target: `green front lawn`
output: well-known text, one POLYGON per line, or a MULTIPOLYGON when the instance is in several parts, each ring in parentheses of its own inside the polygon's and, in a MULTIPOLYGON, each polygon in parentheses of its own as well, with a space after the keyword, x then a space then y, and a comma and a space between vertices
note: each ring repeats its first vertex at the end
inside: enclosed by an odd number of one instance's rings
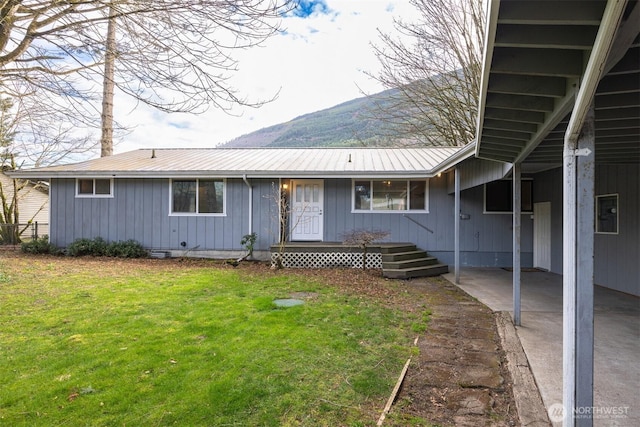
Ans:
POLYGON ((139 426, 147 425, 214 426, 361 426, 375 423, 409 354, 415 327, 422 319, 407 312, 385 306, 383 298, 369 297, 331 284, 319 274, 307 275, 291 271, 271 272, 266 266, 241 266, 235 269, 209 261, 142 260, 78 259, 0 255, 0 308, 0 425, 139 426), (311 293, 303 305, 280 309, 273 305, 274 298, 287 298, 294 292, 311 293))

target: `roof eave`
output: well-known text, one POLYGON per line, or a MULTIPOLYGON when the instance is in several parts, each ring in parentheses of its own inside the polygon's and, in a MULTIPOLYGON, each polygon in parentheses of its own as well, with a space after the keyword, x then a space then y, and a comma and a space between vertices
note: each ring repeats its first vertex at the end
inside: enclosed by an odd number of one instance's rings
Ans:
POLYGON ((489 3, 489 7, 486 24, 485 33, 485 51, 483 56, 484 60, 481 79, 480 92, 477 118, 476 133, 475 156, 481 158, 480 147, 480 143, 482 136, 482 131, 484 120, 484 113, 487 99, 487 93, 493 55, 498 18, 498 14, 500 6, 500 0, 495 0, 489 3))
POLYGON ((476 150, 476 141, 473 141, 462 148, 453 155, 448 158, 438 165, 434 170, 434 175, 445 172, 452 167, 471 157, 474 157, 476 150))
POLYGON ((424 170, 410 171, 376 171, 372 172, 362 171, 340 172, 321 172, 315 173, 296 171, 280 171, 276 172, 268 171, 235 171, 231 172, 225 171, 168 171, 158 172, 136 171, 82 171, 70 172, 72 171, 40 173, 36 171, 13 171, 9 176, 13 178, 30 179, 43 179, 110 178, 126 179, 130 178, 163 179, 181 177, 197 178, 202 177, 231 178, 258 178, 271 179, 296 177, 297 178, 374 178, 428 178, 437 175, 440 169, 428 171, 424 170))

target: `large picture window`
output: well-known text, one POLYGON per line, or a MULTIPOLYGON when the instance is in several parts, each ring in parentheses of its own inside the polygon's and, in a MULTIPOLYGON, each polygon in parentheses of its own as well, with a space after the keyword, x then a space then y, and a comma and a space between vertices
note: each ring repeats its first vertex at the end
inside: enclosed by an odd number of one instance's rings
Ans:
POLYGON ((171 181, 171 213, 178 215, 200 214, 209 215, 216 215, 224 214, 225 183, 223 179, 176 179, 171 181))
MULTIPOLYGON (((513 213, 513 189, 512 180, 500 180, 485 184, 485 205, 484 209, 485 213, 513 213)), ((532 186, 533 181, 530 179, 523 179, 521 182, 521 213, 533 213, 533 208, 532 186)))
POLYGON ((428 210, 428 186, 426 180, 355 180, 353 187, 353 210, 357 212, 368 211, 384 212, 411 211, 421 211, 423 212, 428 210))
POLYGON ((76 197, 113 197, 113 179, 92 179, 84 178, 82 179, 77 179, 76 184, 76 197))

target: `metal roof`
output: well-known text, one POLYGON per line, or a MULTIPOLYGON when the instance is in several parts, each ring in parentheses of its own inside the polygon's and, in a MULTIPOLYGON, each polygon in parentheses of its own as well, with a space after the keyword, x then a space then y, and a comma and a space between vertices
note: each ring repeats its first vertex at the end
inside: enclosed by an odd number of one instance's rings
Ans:
POLYGON ((463 157, 458 152, 469 156, 473 154, 473 150, 456 147, 434 147, 428 148, 262 148, 255 149, 237 148, 185 149, 141 149, 73 164, 13 171, 11 175, 18 178, 90 177, 177 177, 181 176, 252 177, 399 177, 432 176, 441 171, 440 167, 450 166, 450 159, 463 157))
POLYGON ((640 7, 637 0, 553 1, 492 0, 490 7, 486 37, 486 47, 477 131, 476 156, 511 163, 518 162, 541 167, 561 164, 565 132, 580 89, 588 73, 599 73, 595 95, 596 145, 596 163, 640 163, 640 7), (603 69, 590 69, 592 54, 599 48, 606 51, 603 69), (614 36, 607 35, 607 25, 614 36))

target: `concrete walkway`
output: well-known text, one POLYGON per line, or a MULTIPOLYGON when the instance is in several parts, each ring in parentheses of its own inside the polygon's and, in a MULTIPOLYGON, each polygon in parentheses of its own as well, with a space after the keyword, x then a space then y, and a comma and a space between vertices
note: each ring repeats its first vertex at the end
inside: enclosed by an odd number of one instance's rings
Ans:
MULTIPOLYGON (((594 298, 595 337, 594 354, 594 426, 640 426, 640 298, 596 286, 594 298)), ((521 326, 517 328, 517 333, 528 360, 546 409, 562 402, 562 276, 544 272, 521 272, 521 326)), ((489 268, 469 268, 461 270, 460 288, 479 300, 494 311, 513 311, 512 290, 512 273, 503 269, 489 268)), ((453 272, 443 276, 454 283, 453 272)))

